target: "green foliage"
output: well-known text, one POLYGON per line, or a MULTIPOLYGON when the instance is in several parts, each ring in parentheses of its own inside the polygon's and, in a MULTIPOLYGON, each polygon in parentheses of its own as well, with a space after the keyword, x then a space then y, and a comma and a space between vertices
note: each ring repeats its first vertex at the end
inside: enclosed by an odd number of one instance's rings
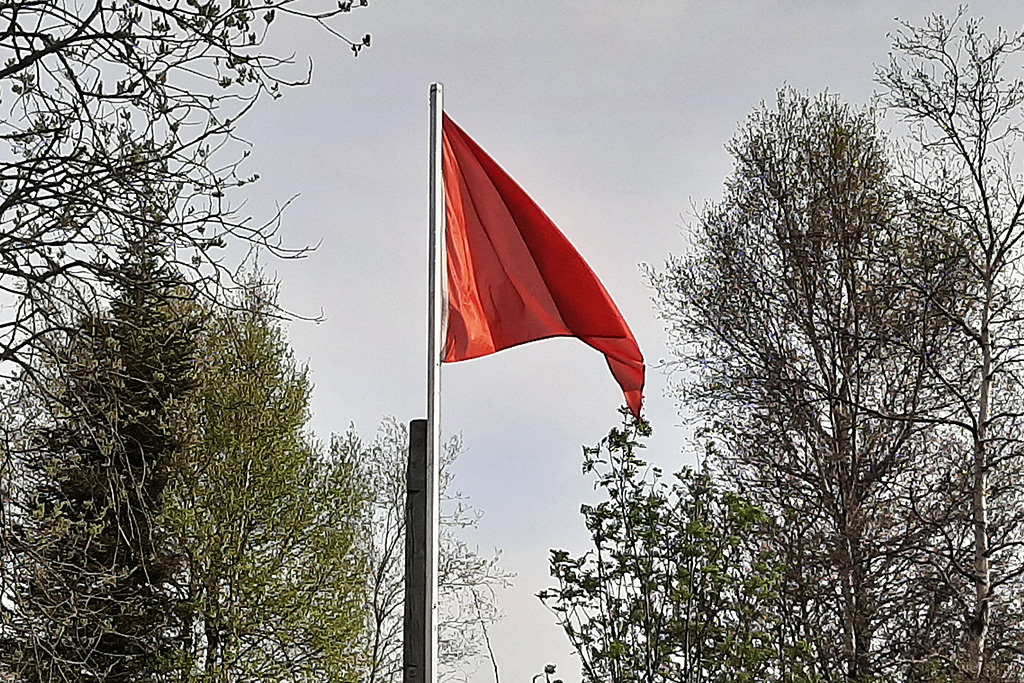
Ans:
POLYGON ((936 568, 935 557, 961 542, 960 522, 950 517, 965 502, 960 474, 965 441, 935 419, 952 404, 947 388, 971 370, 963 362, 963 335, 945 314, 961 310, 969 288, 956 236, 938 230, 940 218, 913 211, 916 204, 899 192, 886 142, 870 109, 850 107, 833 95, 808 96, 783 88, 774 104, 756 108, 729 146, 735 162, 721 202, 707 206, 695 228, 694 250, 651 277, 676 356, 688 372, 676 388, 687 407, 700 416, 701 432, 713 444, 712 461, 735 486, 780 523, 768 541, 788 568, 782 586, 786 638, 807 644, 820 677, 859 680, 904 674, 909 662, 947 656, 957 648, 963 609, 957 597, 967 573, 936 568))
POLYGON ((3 619, 0 623, 0 675, 20 683, 181 680, 211 683, 258 681, 356 681, 366 661, 360 647, 365 619, 364 486, 354 460, 325 455, 306 430, 310 386, 305 371, 296 364, 271 313, 274 303, 266 288, 254 286, 236 308, 210 314, 183 295, 184 290, 159 270, 146 252, 124 265, 126 286, 108 313, 83 320, 64 363, 56 367, 39 440, 19 447, 20 489, 12 493, 23 505, 5 530, 3 619))
POLYGON ((310 386, 306 371, 295 362, 280 330, 271 317, 273 302, 266 288, 254 287, 236 309, 214 315, 201 336, 192 444, 180 459, 164 519, 187 559, 183 576, 181 680, 211 683, 254 681, 351 681, 357 678, 365 659, 358 647, 364 620, 365 582, 360 523, 366 497, 353 459, 327 458, 306 430, 310 386))
POLYGON ((616 683, 666 681, 738 682, 743 681, 814 681, 805 671, 801 645, 781 641, 778 633, 779 587, 783 568, 760 541, 773 525, 762 511, 734 493, 720 491, 709 476, 684 469, 669 485, 658 468, 649 467, 636 453, 651 428, 626 418, 622 428, 613 429, 597 447, 584 449, 584 472, 595 477, 595 486, 605 493, 603 502, 581 507, 594 547, 578 558, 563 550, 551 551, 551 571, 559 585, 538 595, 554 611, 581 658, 586 681, 616 683))
POLYGON ((19 454, 26 476, 25 514, 16 528, 17 544, 5 559, 7 613, 0 634, 0 661, 12 680, 44 683, 49 681, 110 682, 153 680, 168 667, 174 647, 173 583, 181 563, 158 519, 171 466, 182 448, 182 410, 194 390, 194 341, 201 319, 180 295, 172 278, 155 265, 154 255, 144 248, 122 265, 124 283, 109 312, 83 318, 57 372, 44 405, 45 426, 33 443, 23 444, 19 454))

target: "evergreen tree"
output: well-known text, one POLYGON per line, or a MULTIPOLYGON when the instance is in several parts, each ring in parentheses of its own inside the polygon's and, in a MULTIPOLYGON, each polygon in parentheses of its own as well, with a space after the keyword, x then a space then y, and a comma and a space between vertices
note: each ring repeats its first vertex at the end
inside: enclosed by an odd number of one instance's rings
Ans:
POLYGON ((110 310, 82 321, 53 376, 35 424, 36 440, 19 445, 15 495, 23 504, 8 522, 4 562, 4 620, 0 627, 0 667, 14 680, 25 683, 171 680, 232 682, 241 681, 356 680, 365 661, 361 652, 365 583, 362 539, 363 487, 353 460, 326 456, 306 430, 310 385, 269 314, 274 304, 265 287, 254 287, 239 306, 210 315, 184 295, 175 278, 161 271, 146 244, 125 258, 122 277, 131 284, 118 293, 110 310))
POLYGON ((0 663, 13 680, 32 683, 101 681, 108 683, 152 681, 169 666, 174 648, 173 585, 179 561, 159 520, 171 466, 183 447, 181 417, 194 385, 193 360, 199 319, 189 301, 182 299, 174 277, 156 265, 156 253, 143 240, 122 260, 122 282, 109 310, 81 319, 62 357, 62 364, 48 369, 54 377, 42 402, 45 425, 19 452, 27 487, 14 538, 18 539, 4 559, 5 619, 0 631, 0 663))

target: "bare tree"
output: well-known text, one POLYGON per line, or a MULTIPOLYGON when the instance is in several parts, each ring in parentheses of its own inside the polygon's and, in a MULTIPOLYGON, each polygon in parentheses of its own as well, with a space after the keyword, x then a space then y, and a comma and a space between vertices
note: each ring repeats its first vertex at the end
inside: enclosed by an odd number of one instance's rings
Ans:
MULTIPOLYGON (((372 541, 369 550, 370 597, 368 638, 371 662, 367 683, 395 683, 402 679, 402 623, 404 600, 405 478, 408 447, 408 429, 389 417, 383 422, 375 439, 364 445, 352 429, 332 442, 332 452, 362 465, 365 484, 373 498, 368 535, 372 541)), ((453 490, 451 465, 462 450, 460 439, 452 438, 445 444, 441 466, 442 507, 439 570, 440 597, 439 650, 442 677, 452 680, 466 679, 480 659, 491 656, 487 628, 501 617, 496 602, 495 590, 506 585, 513 576, 499 567, 497 554, 485 557, 459 537, 459 530, 475 526, 481 513, 470 505, 465 497, 453 490)))
MULTIPOLYGON (((306 67, 289 76, 287 60, 268 54, 263 46, 271 24, 290 18, 306 19, 340 36, 328 21, 353 9, 351 0, 273 0, 255 3, 250 0, 17 0, 0 4, 0 293, 4 298, 4 313, 0 321, 0 366, 8 374, 33 371, 32 354, 52 332, 69 328, 66 312, 82 312, 87 299, 108 294, 119 278, 113 253, 140 231, 159 237, 171 262, 194 280, 212 284, 225 272, 212 250, 233 238, 282 256, 303 253, 284 249, 275 235, 276 221, 253 223, 232 212, 228 196, 231 189, 255 180, 256 175, 242 175, 238 164, 249 153, 234 136, 234 124, 263 96, 277 97, 284 85, 307 81, 306 67)), ((356 53, 370 41, 348 41, 356 53)))
MULTIPOLYGON (((902 160, 903 182, 915 212, 926 219, 932 238, 936 235, 957 246, 957 265, 973 283, 958 307, 934 307, 967 355, 958 367, 927 362, 923 368, 929 381, 942 388, 947 400, 925 417, 960 432, 967 445, 961 459, 963 506, 961 516, 966 544, 950 539, 947 571, 968 579, 963 616, 966 654, 958 663, 971 680, 1020 675, 1019 587, 1024 565, 1024 542, 1019 484, 1022 473, 1021 384, 1024 379, 1024 313, 1021 271, 1021 241, 1024 237, 1024 192, 1016 150, 1022 141, 1021 116, 1024 111, 1024 80, 1007 76, 1008 66, 1019 68, 1024 50, 1024 34, 1007 34, 1000 30, 988 37, 963 8, 951 19, 932 15, 920 28, 905 24, 894 38, 895 55, 878 74, 886 102, 911 126, 912 140, 902 160)), ((904 278, 911 291, 922 278, 919 269, 904 278)))

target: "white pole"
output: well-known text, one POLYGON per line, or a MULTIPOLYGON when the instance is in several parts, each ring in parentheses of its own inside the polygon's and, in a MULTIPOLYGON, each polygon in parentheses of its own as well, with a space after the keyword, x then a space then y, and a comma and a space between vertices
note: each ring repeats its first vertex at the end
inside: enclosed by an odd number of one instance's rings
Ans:
POLYGON ((445 199, 442 169, 442 139, 443 89, 441 83, 433 83, 430 90, 430 214, 428 348, 427 406, 427 459, 428 551, 426 611, 427 667, 423 677, 424 683, 436 683, 438 679, 438 574, 440 495, 439 489, 440 437, 440 409, 441 363, 445 336, 444 321, 445 315, 443 294, 446 281, 445 244, 445 199))

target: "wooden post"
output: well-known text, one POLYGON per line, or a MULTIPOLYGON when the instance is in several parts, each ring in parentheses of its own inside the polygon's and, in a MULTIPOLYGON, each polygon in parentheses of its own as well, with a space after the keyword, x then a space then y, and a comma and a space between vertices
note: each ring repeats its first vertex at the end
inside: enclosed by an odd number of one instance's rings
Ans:
POLYGON ((411 421, 409 432, 409 456, 406 479, 407 489, 405 512, 406 531, 405 544, 405 593, 404 614, 403 683, 431 683, 433 674, 429 654, 432 611, 430 607, 433 600, 428 564, 430 551, 428 545, 429 503, 427 455, 427 420, 420 419, 411 421))

